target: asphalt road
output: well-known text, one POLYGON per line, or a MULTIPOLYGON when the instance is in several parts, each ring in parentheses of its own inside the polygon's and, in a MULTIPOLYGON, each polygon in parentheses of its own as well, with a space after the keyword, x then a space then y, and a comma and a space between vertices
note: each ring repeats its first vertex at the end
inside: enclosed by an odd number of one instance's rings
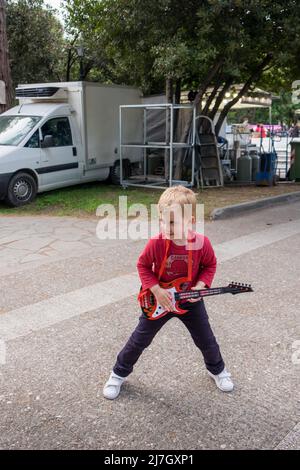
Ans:
POLYGON ((215 248, 218 260, 218 269, 213 286, 226 285, 232 280, 252 284, 256 292, 237 296, 224 295, 207 299, 206 304, 210 319, 228 369, 232 374, 236 387, 232 394, 221 393, 206 373, 202 358, 182 324, 176 319, 169 321, 142 356, 124 386, 117 401, 108 401, 102 397, 102 388, 114 363, 116 355, 137 323, 139 312, 136 296, 139 285, 135 266, 137 257, 145 242, 121 240, 101 241, 96 238, 97 220, 38 217, 0 217, 0 449, 177 449, 251 449, 300 448, 299 404, 300 366, 300 203, 294 203, 261 210, 238 218, 207 223, 205 229, 215 248))

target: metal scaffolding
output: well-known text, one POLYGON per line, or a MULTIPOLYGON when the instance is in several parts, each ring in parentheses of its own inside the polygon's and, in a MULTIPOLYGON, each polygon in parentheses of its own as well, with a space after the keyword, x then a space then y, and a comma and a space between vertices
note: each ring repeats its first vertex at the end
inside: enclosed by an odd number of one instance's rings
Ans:
POLYGON ((163 189, 179 184, 189 187, 194 187, 195 169, 195 143, 196 121, 196 108, 192 105, 188 105, 164 103, 162 104, 121 105, 119 109, 119 144, 120 166, 120 183, 123 188, 130 186, 145 187, 163 189), (124 116, 121 112, 126 109, 143 109, 143 141, 140 143, 123 142, 124 116), (174 110, 189 109, 192 113, 192 142, 188 143, 174 141, 174 110), (161 149, 168 153, 168 158, 169 178, 155 178, 148 174, 147 149, 161 149), (147 141, 147 110, 161 110, 165 111, 165 142, 157 142, 147 141), (175 149, 192 149, 191 181, 179 180, 173 179, 174 153, 175 149), (141 149, 141 160, 143 163, 143 170, 144 174, 123 179, 124 172, 123 165, 123 151, 126 149, 141 149))

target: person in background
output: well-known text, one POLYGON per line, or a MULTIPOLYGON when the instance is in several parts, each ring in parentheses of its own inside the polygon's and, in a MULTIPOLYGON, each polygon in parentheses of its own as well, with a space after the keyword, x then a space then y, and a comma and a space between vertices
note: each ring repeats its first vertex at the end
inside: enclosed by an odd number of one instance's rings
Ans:
POLYGON ((293 167, 296 155, 295 150, 294 148, 291 152, 290 163, 290 167, 287 172, 286 177, 287 180, 291 181, 294 179, 291 176, 291 171, 293 167))
POLYGON ((245 132, 250 132, 250 130, 249 121, 247 117, 245 117, 242 123, 243 128, 244 126, 245 132))
POLYGON ((292 128, 290 131, 290 137, 295 138, 300 137, 300 121, 298 121, 292 128))
POLYGON ((261 138, 265 138, 266 136, 266 131, 262 123, 258 124, 255 130, 255 132, 259 133, 261 138))

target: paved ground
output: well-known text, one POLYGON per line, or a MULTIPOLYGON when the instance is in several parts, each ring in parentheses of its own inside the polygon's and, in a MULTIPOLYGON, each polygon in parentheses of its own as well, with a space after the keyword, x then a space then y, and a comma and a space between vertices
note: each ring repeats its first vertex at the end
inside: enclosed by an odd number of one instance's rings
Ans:
POLYGON ((99 241, 95 233, 97 220, 83 220, 70 218, 0 217, 0 405, 0 449, 67 449, 263 449, 300 448, 299 426, 300 344, 299 310, 300 300, 300 203, 265 209, 236 219, 207 223, 204 230, 215 246, 219 264, 214 286, 223 285, 232 280, 253 283, 255 294, 215 297, 205 300, 209 316, 226 362, 236 383, 235 393, 225 395, 216 389, 211 379, 206 375, 202 360, 188 333, 176 319, 168 323, 141 358, 117 401, 111 403, 102 397, 102 387, 114 362, 115 356, 136 324, 139 313, 136 296, 139 285, 135 269, 136 258, 143 246, 144 241, 99 241))

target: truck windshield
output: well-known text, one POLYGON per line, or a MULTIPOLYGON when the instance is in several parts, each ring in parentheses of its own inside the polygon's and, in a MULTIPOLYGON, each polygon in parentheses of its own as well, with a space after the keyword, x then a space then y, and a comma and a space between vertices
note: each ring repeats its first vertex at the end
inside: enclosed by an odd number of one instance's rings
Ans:
POLYGON ((35 116, 7 116, 0 116, 0 145, 15 146, 19 145, 19 144, 41 119, 41 117, 35 116))

